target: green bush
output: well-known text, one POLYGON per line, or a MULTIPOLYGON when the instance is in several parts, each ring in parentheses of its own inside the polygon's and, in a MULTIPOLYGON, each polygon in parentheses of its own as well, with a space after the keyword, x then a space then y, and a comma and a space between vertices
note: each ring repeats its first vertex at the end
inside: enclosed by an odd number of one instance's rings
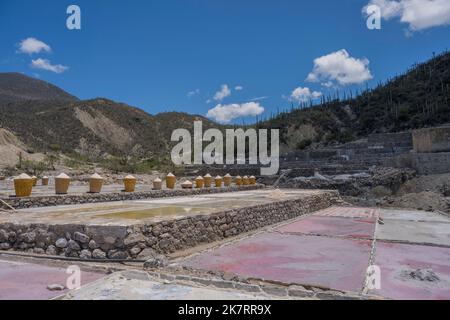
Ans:
POLYGON ((302 150, 306 148, 312 144, 312 140, 310 139, 304 139, 306 140, 301 140, 297 145, 297 149, 302 150))
POLYGON ((45 171, 51 169, 46 162, 42 161, 24 160, 22 160, 20 164, 19 163, 17 167, 22 171, 24 171, 28 174, 36 176, 40 176, 45 171))

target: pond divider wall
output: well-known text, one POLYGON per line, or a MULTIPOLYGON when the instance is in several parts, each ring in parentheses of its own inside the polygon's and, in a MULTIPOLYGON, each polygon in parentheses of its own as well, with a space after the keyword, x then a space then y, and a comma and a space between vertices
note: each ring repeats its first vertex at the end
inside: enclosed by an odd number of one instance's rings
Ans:
POLYGON ((0 198, 12 207, 18 209, 63 205, 106 202, 115 201, 138 200, 160 198, 174 197, 220 193, 241 191, 262 189, 266 187, 260 183, 256 185, 242 186, 238 187, 234 186, 219 188, 185 189, 174 189, 156 190, 137 192, 92 193, 76 194, 52 195, 48 195, 24 197, 6 197, 0 198))
POLYGON ((270 203, 230 210, 209 214, 192 216, 145 224, 138 222, 132 225, 100 225, 78 224, 23 224, 4 223, 0 224, 0 250, 23 251, 38 254, 57 255, 87 259, 135 259, 144 260, 156 253, 168 254, 176 251, 194 247, 200 244, 213 242, 287 220, 332 206, 340 198, 337 191, 324 191, 320 193, 305 195, 296 199, 278 200, 270 203))

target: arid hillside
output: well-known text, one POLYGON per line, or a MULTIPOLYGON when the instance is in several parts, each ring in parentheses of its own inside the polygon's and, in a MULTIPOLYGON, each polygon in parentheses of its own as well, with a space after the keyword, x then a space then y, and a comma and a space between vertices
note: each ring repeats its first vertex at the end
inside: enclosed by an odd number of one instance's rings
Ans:
POLYGON ((133 107, 102 98, 81 101, 53 85, 18 74, 0 74, 0 126, 16 136, 21 145, 17 144, 17 148, 24 148, 38 153, 60 152, 66 155, 80 157, 94 161, 110 157, 148 159, 153 159, 166 156, 170 153, 172 131, 177 128, 192 129, 194 120, 203 120, 205 128, 218 125, 203 117, 184 113, 170 112, 155 115, 151 115, 138 108, 133 107))
POLYGON ((43 159, 43 154, 32 154, 28 153, 27 148, 13 133, 5 129, 0 128, 0 167, 12 166, 16 165, 20 154, 23 160, 30 160, 39 161, 43 159))
POLYGON ((279 128, 281 132, 280 136, 283 151, 311 148, 315 149, 323 146, 349 142, 366 136, 371 133, 395 132, 418 128, 434 126, 450 122, 450 52, 445 52, 424 63, 414 65, 403 74, 364 92, 353 92, 337 91, 332 95, 322 97, 321 104, 311 107, 307 104, 295 106, 267 120, 259 122, 258 127, 279 128))

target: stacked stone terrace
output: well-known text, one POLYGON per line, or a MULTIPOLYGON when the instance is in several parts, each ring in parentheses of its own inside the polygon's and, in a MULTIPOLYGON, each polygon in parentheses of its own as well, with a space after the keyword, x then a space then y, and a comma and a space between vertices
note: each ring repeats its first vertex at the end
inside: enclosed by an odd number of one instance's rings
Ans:
POLYGON ((297 151, 289 153, 281 157, 281 169, 296 169, 300 175, 306 176, 314 174, 314 170, 318 168, 321 173, 326 174, 359 173, 357 172, 367 171, 370 166, 377 165, 384 165, 387 159, 393 158, 399 155, 409 153, 413 148, 412 138, 411 133, 404 133, 371 134, 368 138, 348 143, 337 147, 318 150, 304 151, 297 151))
POLYGON ((276 190, 247 190, 228 193, 205 193, 201 195, 159 199, 151 199, 50 207, 18 210, 13 213, 0 213, 0 250, 19 251, 36 254, 56 255, 82 259, 145 260, 153 255, 161 253, 169 253, 220 240, 332 206, 339 200, 339 193, 332 191, 321 191, 291 190, 283 192, 276 190))
MULTIPOLYGON (((373 165, 383 166, 390 161, 400 155, 407 154, 413 150, 413 145, 412 134, 409 131, 400 133, 372 134, 367 138, 331 148, 327 148, 316 150, 294 151, 284 154, 280 156, 280 170, 294 169, 299 176, 312 176, 317 168, 323 174, 330 175, 359 173, 366 171, 373 165)), ((225 172, 229 172, 234 175, 242 174, 245 172, 255 175, 259 175, 260 165, 213 165, 211 166, 192 166, 186 169, 186 175, 203 174, 206 172, 210 172, 214 174, 222 174, 225 172)))

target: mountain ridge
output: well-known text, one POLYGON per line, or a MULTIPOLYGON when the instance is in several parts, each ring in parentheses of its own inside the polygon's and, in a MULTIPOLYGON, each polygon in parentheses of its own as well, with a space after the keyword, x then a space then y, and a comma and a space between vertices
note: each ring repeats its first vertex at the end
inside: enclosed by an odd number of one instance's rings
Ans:
POLYGON ((398 132, 450 123, 450 52, 444 52, 427 61, 414 65, 405 72, 376 87, 365 91, 354 97, 347 97, 340 99, 331 96, 322 98, 322 102, 318 105, 305 108, 293 108, 289 111, 282 112, 270 119, 259 122, 256 127, 267 128, 280 128, 281 150, 286 151, 321 148, 326 146, 349 142, 366 136, 373 133, 398 132))
POLYGON ((49 101, 53 100, 70 102, 79 100, 78 98, 70 94, 58 87, 43 80, 32 78, 20 73, 12 72, 0 73, 0 103, 3 103, 32 100, 44 100, 49 101))
MULTIPOLYGON (((167 159, 174 143, 170 141, 172 131, 180 127, 192 131, 195 119, 203 121, 204 130, 214 127, 221 129, 228 128, 212 121, 205 117, 181 112, 165 112, 152 115, 138 108, 104 98, 81 100, 51 84, 16 73, 0 73, 0 125, 15 134, 23 143, 39 152, 59 151, 66 154, 75 154, 92 159, 106 159, 110 157, 126 157, 140 159, 167 159)), ((395 132, 450 123, 450 53, 445 52, 423 63, 414 65, 403 74, 358 95, 340 99, 333 97, 323 97, 321 104, 304 108, 300 106, 289 111, 282 112, 270 119, 258 122, 250 127, 280 129, 281 152, 308 149, 316 149, 349 142, 377 132, 395 132)))
POLYGON ((37 152, 47 152, 56 151, 68 154, 77 154, 93 160, 100 160, 111 156, 118 157, 133 157, 143 159, 148 159, 166 157, 171 147, 171 132, 177 128, 193 129, 193 121, 202 120, 207 128, 221 126, 204 117, 180 112, 168 112, 152 115, 139 108, 105 98, 98 98, 86 100, 81 100, 46 82, 15 73, 2 73, 0 77, 0 126, 11 131, 24 143, 37 152), (42 92, 38 93, 36 88, 40 88, 42 92))

